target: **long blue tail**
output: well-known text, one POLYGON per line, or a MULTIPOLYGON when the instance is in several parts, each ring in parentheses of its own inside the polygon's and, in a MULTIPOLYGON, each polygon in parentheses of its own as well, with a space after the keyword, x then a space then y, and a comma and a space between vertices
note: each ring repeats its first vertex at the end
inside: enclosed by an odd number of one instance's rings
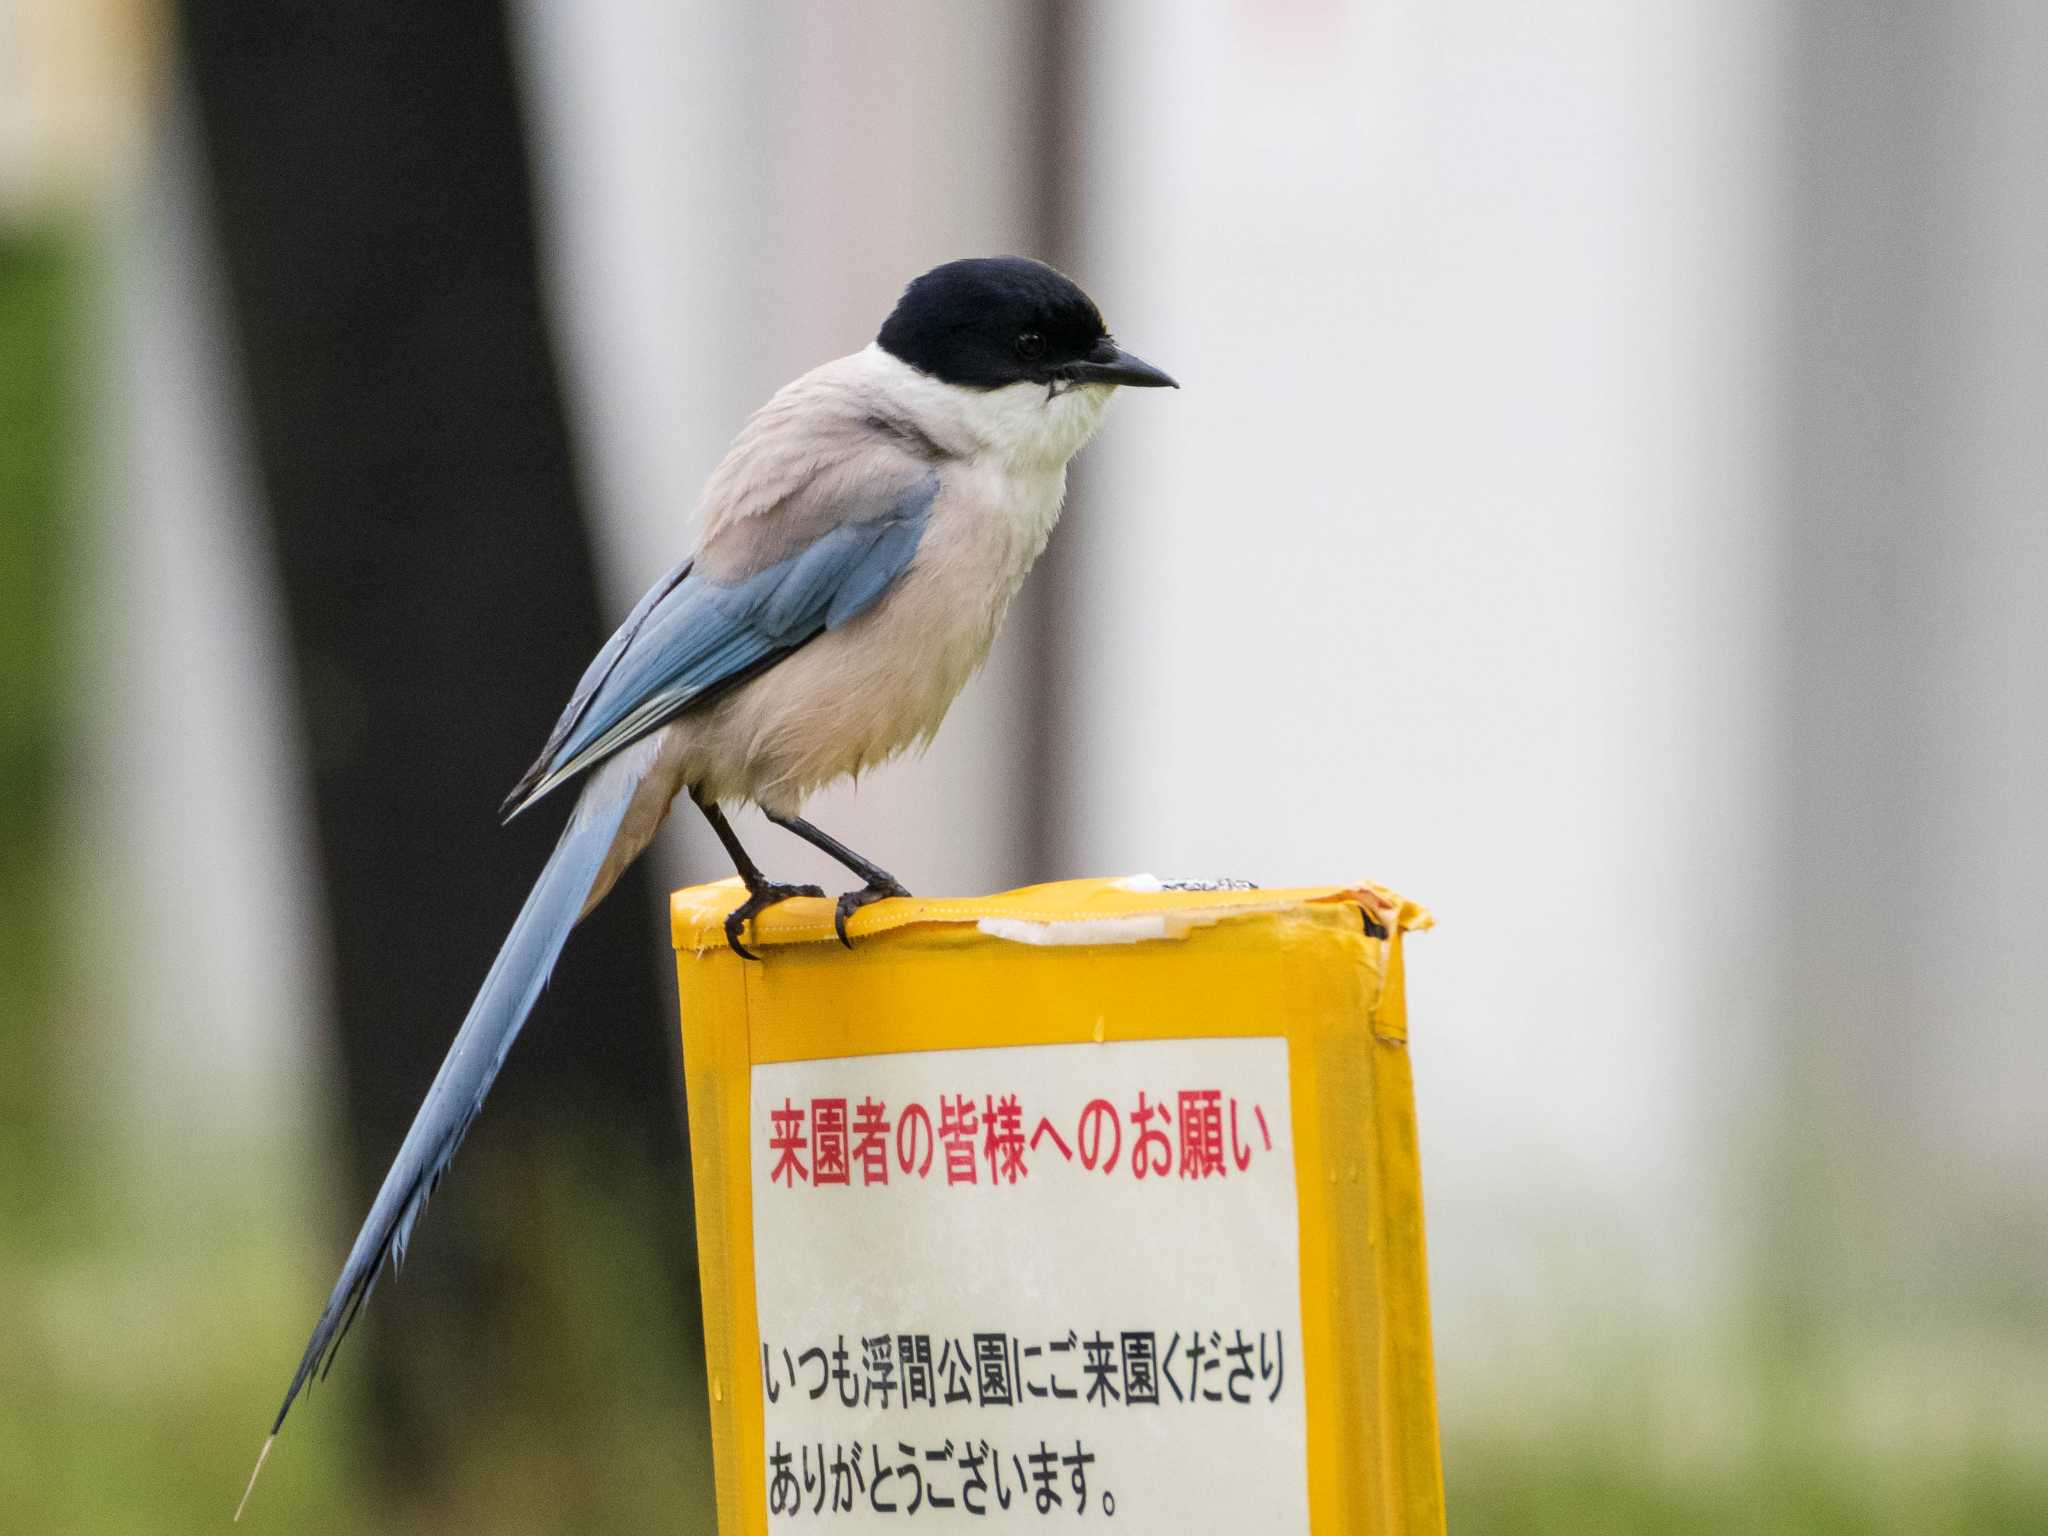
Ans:
POLYGON ((598 777, 586 787, 559 842, 512 927, 387 1174, 317 1324, 273 1425, 273 1439, 297 1396, 316 1372, 324 1374, 355 1316, 374 1289, 388 1255, 395 1266, 403 1260, 413 1227, 482 1104, 511 1046, 543 988, 611 850, 637 786, 637 775, 616 772, 598 777))

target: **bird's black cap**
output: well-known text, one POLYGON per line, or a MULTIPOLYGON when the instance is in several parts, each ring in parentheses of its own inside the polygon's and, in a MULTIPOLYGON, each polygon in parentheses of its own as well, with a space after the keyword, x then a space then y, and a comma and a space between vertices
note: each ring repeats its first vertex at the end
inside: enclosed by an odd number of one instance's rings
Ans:
POLYGON ((945 383, 989 390, 1020 382, 1048 384, 1058 380, 1146 385, 1172 384, 1166 375, 1117 349, 1095 304, 1074 282, 1045 263, 1019 257, 961 259, 938 267, 912 281, 877 335, 878 345, 897 358, 945 383))

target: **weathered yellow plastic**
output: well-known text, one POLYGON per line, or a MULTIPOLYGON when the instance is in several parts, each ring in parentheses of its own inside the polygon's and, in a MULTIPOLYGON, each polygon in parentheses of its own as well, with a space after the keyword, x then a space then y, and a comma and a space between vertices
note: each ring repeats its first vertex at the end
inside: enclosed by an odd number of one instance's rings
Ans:
POLYGON ((720 1527, 729 1536, 759 1536, 768 1526, 749 1158, 750 1068, 760 1063, 907 1051, 1225 1036, 1286 1037, 1295 1135, 1310 1524, 1317 1536, 1442 1532, 1444 1512, 1427 1290, 1420 1176, 1403 986, 1402 933, 1430 925, 1424 910, 1377 886, 1179 892, 1096 878, 1037 886, 981 898, 888 901, 855 914, 852 952, 834 942, 830 901, 802 897, 774 907, 750 924, 748 942, 764 959, 747 964, 725 947, 723 919, 745 896, 734 879, 673 894, 720 1527), (1051 943, 1023 943, 982 930, 983 921, 1032 925, 1051 943), (1084 942, 1105 933, 1104 920, 1161 936, 1138 942, 1084 942))

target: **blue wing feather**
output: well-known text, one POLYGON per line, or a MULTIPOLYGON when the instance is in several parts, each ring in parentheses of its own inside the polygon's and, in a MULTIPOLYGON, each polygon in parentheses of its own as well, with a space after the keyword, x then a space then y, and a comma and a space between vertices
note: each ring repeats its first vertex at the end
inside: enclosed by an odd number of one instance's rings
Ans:
POLYGON ((824 628, 833 630, 866 610, 908 565, 922 536, 923 522, 913 524, 906 522, 884 525, 862 562, 845 572, 825 611, 824 628))
POLYGON ((593 696, 608 677, 656 607, 690 575, 694 560, 686 559, 663 576, 643 597, 585 670, 537 760, 501 804, 500 812, 507 820, 526 804, 534 787, 586 711, 593 696))
POLYGON ((677 715, 871 607, 908 566, 918 546, 939 486, 936 472, 930 473, 875 516, 839 524, 800 550, 736 582, 719 582, 685 565, 644 600, 589 673, 539 759, 507 800, 507 814, 513 816, 563 782, 677 715))

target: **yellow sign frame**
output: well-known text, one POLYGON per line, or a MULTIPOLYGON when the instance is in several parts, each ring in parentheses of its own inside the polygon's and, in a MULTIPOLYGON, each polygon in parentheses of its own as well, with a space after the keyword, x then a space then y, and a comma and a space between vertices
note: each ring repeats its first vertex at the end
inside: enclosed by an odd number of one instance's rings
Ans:
POLYGON ((830 902, 799 898, 770 909, 748 931, 764 961, 745 963, 725 946, 722 920, 745 896, 736 880, 677 891, 670 907, 678 966, 719 1519, 726 1536, 766 1536, 768 1519, 750 1165, 750 1073, 756 1064, 901 1052, 1184 1038, 1284 1036, 1288 1043, 1296 1163, 1309 1518, 1316 1536, 1442 1532, 1444 1519, 1418 1153, 1403 981, 1402 934, 1430 924, 1426 912, 1377 886, 1177 892, 1139 881, 1087 880, 1031 887, 981 899, 895 900, 856 914, 852 952, 833 942, 830 902))

